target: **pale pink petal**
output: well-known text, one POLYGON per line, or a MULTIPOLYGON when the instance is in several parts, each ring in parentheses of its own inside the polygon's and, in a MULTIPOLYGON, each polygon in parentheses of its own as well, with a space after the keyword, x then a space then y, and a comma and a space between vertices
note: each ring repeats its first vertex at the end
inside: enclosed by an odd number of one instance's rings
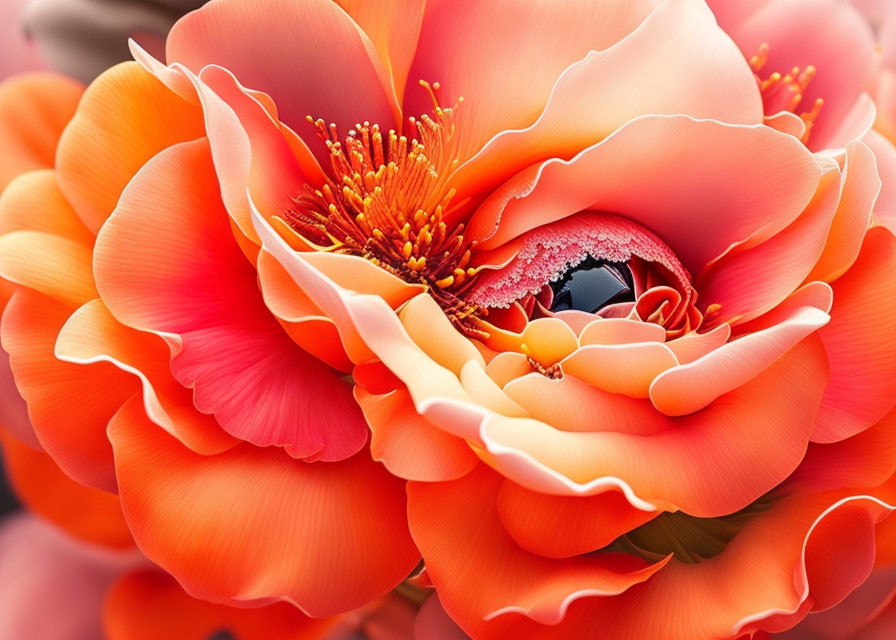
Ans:
POLYGON ((834 305, 831 311, 831 322, 819 332, 824 344, 831 367, 831 379, 819 412, 817 425, 812 435, 813 442, 833 442, 862 431, 885 415, 896 401, 896 343, 892 340, 896 315, 896 281, 892 276, 896 269, 896 240, 889 231, 877 227, 868 233, 858 259, 852 269, 832 284, 834 305))
POLYGON ((766 330, 742 337, 718 348, 697 360, 668 370, 658 376, 650 388, 650 397, 655 407, 667 415, 677 416, 692 413, 708 405, 722 395, 740 387, 766 369, 797 344, 826 324, 830 319, 828 315, 814 307, 807 307, 799 310, 787 320, 766 330))
POLYGON ((453 181, 460 193, 474 192, 484 184, 499 182, 532 163, 554 157, 568 158, 599 141, 630 120, 641 115, 666 114, 686 114, 696 118, 711 118, 730 123, 754 124, 762 121, 762 103, 754 78, 741 53, 724 32, 717 27, 714 16, 701 1, 673 0, 662 3, 632 34, 609 49, 592 52, 566 69, 556 82, 544 111, 530 127, 500 133, 459 170, 453 181))
POLYGON ((822 253, 816 266, 807 277, 808 280, 818 280, 830 282, 844 274, 852 265, 858 256, 866 232, 872 217, 872 211, 881 188, 882 181, 878 173, 875 156, 871 149, 862 142, 856 140, 847 146, 845 159, 842 192, 835 216, 822 253))
MULTIPOLYGON (((736 248, 709 266, 697 279, 695 286, 704 305, 721 305, 716 319, 733 323, 746 322, 772 309, 792 293, 808 278, 814 280, 810 274, 823 256, 838 209, 838 199, 844 210, 852 212, 851 203, 840 200, 842 177, 835 164, 821 176, 816 195, 801 215, 789 226, 763 243, 747 248, 736 248)), ((856 235, 861 237, 866 227, 859 222, 856 235)), ((866 219, 871 215, 870 205, 865 208, 866 219)))

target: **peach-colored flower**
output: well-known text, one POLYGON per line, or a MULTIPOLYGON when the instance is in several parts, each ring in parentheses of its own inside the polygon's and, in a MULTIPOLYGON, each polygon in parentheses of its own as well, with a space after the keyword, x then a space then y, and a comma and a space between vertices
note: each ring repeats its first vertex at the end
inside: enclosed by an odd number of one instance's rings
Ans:
MULTIPOLYGON (((875 525, 892 510, 894 389, 896 385, 896 237, 871 221, 881 182, 874 150, 862 139, 874 118, 870 99, 835 61, 776 85, 761 75, 791 61, 791 43, 771 32, 756 35, 759 58, 749 61, 702 0, 565 0, 551 3, 463 0, 407 2, 214 0, 176 24, 166 44, 167 67, 135 45, 136 60, 106 73, 87 89, 57 148, 54 168, 17 177, 0 199, 0 274, 18 286, 2 321, 3 340, 42 447, 76 480, 119 492, 127 523, 141 549, 198 597, 243 605, 288 600, 315 616, 345 611, 384 593, 408 575, 422 553, 427 571, 416 581, 435 587, 442 610, 473 638, 730 638, 783 630, 847 597, 873 570, 875 525), (782 99, 795 82, 810 107, 782 99)), ((850 65, 865 70, 864 44, 842 29, 850 65)))

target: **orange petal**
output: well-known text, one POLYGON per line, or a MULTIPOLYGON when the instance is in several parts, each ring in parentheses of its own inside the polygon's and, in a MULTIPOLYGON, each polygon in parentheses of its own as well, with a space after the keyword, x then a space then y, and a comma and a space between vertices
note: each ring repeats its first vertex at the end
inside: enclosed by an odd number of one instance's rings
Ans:
MULTIPOLYGON (((650 566, 639 559, 621 554, 601 554, 583 558, 546 558, 527 551, 516 544, 503 527, 496 507, 502 478, 482 465, 477 471, 451 483, 408 483, 408 514, 414 538, 426 559, 428 574, 437 588, 445 610, 469 632, 479 626, 470 623, 472 615, 481 620, 516 612, 546 624, 555 624, 563 619, 570 604, 579 599, 619 594, 644 581, 661 569, 663 562, 650 566)), ((512 634, 503 637, 528 637, 512 634)))
POLYGON ((549 495, 529 490, 507 480, 502 484, 497 496, 497 510, 503 525, 511 537, 524 549, 532 553, 553 558, 570 557, 585 554, 604 547, 621 535, 652 519, 658 513, 633 508, 621 492, 611 491, 587 497, 549 495))
POLYGON ((858 259, 849 272, 833 283, 834 299, 830 323, 819 332, 831 366, 831 378, 821 406, 812 439, 819 442, 831 442, 854 434, 869 426, 886 414, 896 401, 896 343, 892 339, 896 326, 896 254, 896 239, 886 229, 876 228, 868 232, 858 259))
POLYGON ((664 342, 666 337, 664 329, 659 325, 620 318, 600 318, 589 323, 582 331, 579 336, 579 341, 582 346, 595 344, 612 345, 647 342, 664 342))
POLYGON ((98 296, 92 272, 92 252, 90 247, 73 240, 41 231, 14 231, 0 237, 0 276, 8 280, 39 292, 69 307, 75 307, 98 296))
POLYGON ((83 91, 81 84, 63 75, 50 73, 33 73, 15 77, 0 85, 0 137, 4 142, 4 151, 0 160, 0 192, 15 177, 25 172, 53 166, 58 141, 63 130, 71 119, 83 91))
POLYGON ((386 395, 374 395, 359 387, 355 387, 355 396, 362 408, 372 433, 370 448, 373 459, 382 462, 390 472, 404 479, 426 481, 447 481, 462 477, 476 466, 478 459, 465 441, 447 434, 418 413, 407 391, 398 390, 386 395))
POLYGON ((31 510, 78 538, 96 544, 121 549, 132 548, 134 543, 123 517, 118 495, 79 484, 64 474, 49 455, 20 442, 0 428, 4 466, 12 486, 20 500, 31 510))
POLYGON ((103 626, 108 640, 154 640, 161 638, 207 639, 226 633, 241 640, 316 640, 323 637, 339 623, 337 619, 311 619, 289 604, 279 603, 256 609, 234 608, 191 598, 172 577, 157 569, 145 569, 127 574, 111 587, 106 598, 103 614, 103 626))
MULTIPOLYGON (((472 159, 459 169, 452 183, 462 194, 479 191, 485 185, 499 183, 514 173, 536 162, 551 158, 568 158, 608 136, 624 124, 640 116, 662 114, 687 114, 698 119, 714 119, 729 123, 755 124, 761 122, 763 110, 753 74, 743 63, 743 56, 727 35, 718 27, 711 11, 701 2, 663 2, 627 37, 610 47, 586 51, 558 75, 543 110, 536 121, 526 120, 504 128, 513 130, 497 133, 472 159)), ((526 82, 525 90, 509 95, 526 96, 525 100, 533 100, 539 95, 533 84, 546 61, 542 58, 517 72, 520 80, 526 82)), ((478 106, 468 94, 463 94, 466 101, 462 108, 475 114, 478 106)), ((584 26, 589 18, 583 10, 568 12, 584 26)), ((539 48, 539 55, 545 55, 545 41, 551 42, 555 34, 550 34, 539 48)), ((604 18, 610 23, 616 11, 607 7, 604 18)), ((637 10, 627 6, 623 14, 637 15, 637 10)), ((575 38, 573 34, 563 29, 563 38, 575 38)), ((513 102, 515 108, 521 102, 518 96, 513 102)))
MULTIPOLYGON (((786 478, 803 459, 817 406, 827 381, 824 352, 817 338, 809 337, 752 380, 724 396, 702 411, 679 418, 664 418, 654 411, 650 420, 641 422, 655 433, 613 433, 613 422, 639 424, 632 411, 591 415, 591 430, 564 431, 539 421, 498 416, 461 401, 432 397, 424 406, 424 414, 442 428, 482 448, 479 455, 508 478, 528 488, 557 495, 594 495, 612 488, 623 490, 634 505, 647 509, 674 505, 693 515, 705 517, 727 514, 746 506, 786 478), (612 429, 601 428, 608 421, 612 429)), ((522 394, 513 398, 533 412, 531 402, 522 394)), ((555 402, 558 411, 572 412, 561 402, 555 402)), ((508 392, 526 377, 507 387, 508 392)), ((645 402, 631 399, 632 405, 645 402)))
POLYGON ((151 419, 191 449, 203 455, 219 453, 236 445, 238 441, 224 432, 213 417, 198 412, 192 403, 192 392, 174 379, 169 368, 170 351, 164 340, 154 334, 136 331, 117 322, 101 300, 93 300, 80 308, 69 318, 58 336, 55 349, 56 356, 61 360, 78 364, 109 362, 126 372, 137 376, 142 384, 144 408, 151 419))
POLYGON ((409 301, 401 310, 399 314, 403 327, 412 341, 437 363, 459 375, 466 362, 473 361, 485 365, 482 355, 450 322, 448 318, 432 297, 422 293, 409 301))
POLYGON ((408 483, 408 512, 414 537, 427 562, 426 569, 440 593, 445 610, 457 620, 456 612, 472 608, 483 618, 509 613, 520 613, 548 624, 560 622, 571 602, 580 598, 621 593, 659 571, 663 563, 651 566, 631 556, 607 554, 583 561, 578 558, 545 558, 526 551, 517 545, 504 529, 498 517, 496 503, 502 477, 481 466, 477 471, 451 483, 408 483), (470 584, 478 585, 476 589, 469 589, 470 584))
POLYGON ((576 432, 598 432, 644 436, 656 434, 669 426, 648 401, 630 397, 593 386, 588 381, 572 375, 565 375, 560 379, 552 380, 540 374, 529 374, 507 383, 504 388, 505 392, 534 418, 557 429, 576 432))
POLYGON ((19 389, 28 404, 30 417, 41 445, 53 458, 65 473, 81 483, 111 491, 116 490, 111 448, 106 436, 107 423, 124 401, 139 392, 139 381, 110 364, 77 365, 61 361, 55 357, 54 348, 59 331, 72 312, 70 308, 36 292, 22 288, 13 297, 6 309, 0 329, 4 349, 10 353, 10 363, 19 389))
POLYGON ((13 231, 28 230, 50 233, 89 246, 93 245, 95 237, 84 225, 60 191, 55 172, 51 170, 39 170, 23 174, 9 184, 0 197, 0 235, 13 231))
POLYGON ((91 84, 60 141, 56 162, 60 188, 86 226, 95 234, 114 209, 124 188, 142 166, 155 154, 170 145, 204 135, 204 127, 200 110, 173 93, 134 61, 112 67, 91 84))
POLYGON ((256 272, 235 243, 228 215, 223 206, 206 139, 176 145, 154 157, 127 188, 114 215, 105 225, 96 245, 95 272, 104 303, 119 321, 141 331, 163 333, 174 347, 171 368, 177 381, 194 390, 194 404, 201 412, 214 414, 227 433, 260 446, 279 445, 296 457, 332 460, 353 456, 366 442, 367 429, 347 383, 334 371, 296 345, 267 310, 258 287, 256 272))
MULTIPOLYGON (((542 620, 531 611, 521 611, 522 615, 493 615, 491 601, 510 597, 526 587, 545 600, 553 597, 553 584, 535 580, 532 572, 521 578, 508 574, 504 564, 520 567, 519 557, 508 559, 496 540, 506 535, 490 530, 488 535, 471 536, 461 551, 445 544, 435 546, 423 535, 437 524, 452 532, 463 527, 481 530, 492 516, 483 514, 485 499, 469 495, 462 501, 453 496, 441 519, 433 517, 418 524, 417 485, 412 485, 410 495, 412 526, 427 560, 428 569, 448 613, 473 637, 484 640, 536 637, 547 640, 589 640, 596 638, 655 639, 660 628, 663 640, 693 640, 697 638, 751 638, 759 630, 781 631, 798 622, 813 606, 820 607, 839 601, 867 577, 873 560, 873 526, 892 509, 867 496, 801 495, 782 499, 755 515, 717 557, 690 565, 673 559, 650 578, 617 595, 588 594, 573 601, 557 620, 542 620), (459 559, 477 558, 476 576, 467 575, 449 556, 453 551, 459 559), (442 565, 449 565, 459 576, 437 570, 442 565), (471 592, 468 585, 473 581, 481 587, 471 592)), ((573 565, 565 571, 567 580, 601 558, 615 554, 597 553, 564 560, 573 565)))
POLYGON ((338 4, 355 20, 377 49, 384 68, 391 77, 392 87, 398 103, 402 103, 409 70, 417 46, 424 10, 426 4, 424 0, 416 0, 409 2, 402 0, 390 0, 373 4, 364 0, 337 0, 338 4))
POLYGON ((656 342, 646 342, 621 345, 590 345, 582 347, 562 361, 563 372, 586 382, 590 385, 612 393, 622 394, 635 398, 648 398, 651 384, 659 375, 679 364, 673 352, 664 344, 656 342))
POLYGON ((147 419, 139 403, 132 401, 110 423, 109 434, 114 448, 123 510, 136 540, 148 557, 174 575, 191 595, 214 602, 245 606, 285 599, 314 616, 326 616, 356 608, 392 589, 411 572, 420 557, 406 528, 404 482, 387 473, 364 453, 340 462, 311 464, 296 460, 275 448, 259 448, 246 444, 216 456, 200 456, 188 450, 147 419))

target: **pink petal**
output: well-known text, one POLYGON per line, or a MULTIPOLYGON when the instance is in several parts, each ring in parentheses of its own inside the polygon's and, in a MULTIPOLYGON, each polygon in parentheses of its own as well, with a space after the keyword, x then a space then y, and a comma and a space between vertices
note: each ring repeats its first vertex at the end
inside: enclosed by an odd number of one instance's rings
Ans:
POLYGON ((330 460, 346 458, 361 449, 366 439, 366 426, 348 387, 334 371, 296 346, 266 309, 257 285, 257 274, 243 256, 233 238, 229 219, 221 202, 206 140, 174 146, 148 163, 124 193, 113 218, 106 224, 97 242, 95 262, 100 291, 111 312, 120 321, 139 330, 163 333, 175 349, 171 367, 177 380, 195 390, 194 401, 200 411, 214 414, 228 433, 261 446, 284 445, 292 455, 330 460))
POLYGON ((0 638, 64 638, 68 640, 94 640, 102 636, 101 619, 102 605, 107 590, 120 574, 139 562, 139 557, 132 553, 114 552, 79 542, 33 516, 19 515, 7 519, 0 528, 0 638))
POLYGON ((492 249, 534 228, 590 208, 623 216, 652 231, 675 251, 679 259, 692 274, 699 273, 704 265, 738 243, 755 244, 773 235, 797 218, 814 196, 822 170, 798 140, 766 128, 738 127, 711 121, 698 121, 682 116, 642 117, 624 126, 612 136, 585 151, 569 162, 549 161, 518 174, 498 190, 477 210, 467 230, 471 237, 485 239, 479 247, 492 249))

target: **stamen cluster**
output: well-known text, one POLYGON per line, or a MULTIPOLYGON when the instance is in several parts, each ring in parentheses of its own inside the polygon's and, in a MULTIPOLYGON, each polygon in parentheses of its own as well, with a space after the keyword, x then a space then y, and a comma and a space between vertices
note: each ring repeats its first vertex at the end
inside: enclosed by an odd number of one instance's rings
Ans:
POLYGON ((286 221, 308 241, 320 250, 361 256, 406 281, 424 284, 456 325, 466 327, 478 309, 460 299, 477 272, 469 266, 472 245, 463 235, 464 225, 447 222, 456 191, 447 184, 457 162, 456 109, 440 107, 435 97, 438 85, 423 84, 432 93, 435 106, 433 115, 409 119, 409 137, 390 130, 385 134, 376 123, 356 124, 344 139, 340 141, 336 125, 307 117, 317 129, 329 152, 331 176, 320 188, 306 187, 306 193, 296 198, 296 207, 286 213, 286 221))

